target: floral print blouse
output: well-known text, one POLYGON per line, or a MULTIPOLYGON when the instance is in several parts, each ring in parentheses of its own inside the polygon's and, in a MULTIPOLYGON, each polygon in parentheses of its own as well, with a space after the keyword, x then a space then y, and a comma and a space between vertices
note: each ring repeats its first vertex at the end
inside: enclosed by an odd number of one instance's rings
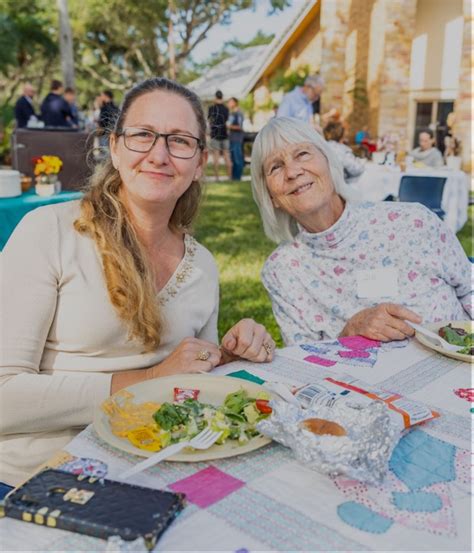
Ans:
POLYGON ((471 265, 456 237, 439 218, 422 205, 414 203, 370 202, 359 204, 347 203, 342 215, 332 227, 320 233, 310 233, 300 227, 300 231, 293 240, 281 243, 266 261, 262 273, 263 282, 271 298, 274 313, 287 345, 338 337, 349 318, 363 309, 385 302, 400 303, 420 315, 426 323, 444 320, 469 320, 472 316, 472 298, 471 265), (394 268, 399 290, 394 297, 358 297, 357 277, 360 271, 394 268))

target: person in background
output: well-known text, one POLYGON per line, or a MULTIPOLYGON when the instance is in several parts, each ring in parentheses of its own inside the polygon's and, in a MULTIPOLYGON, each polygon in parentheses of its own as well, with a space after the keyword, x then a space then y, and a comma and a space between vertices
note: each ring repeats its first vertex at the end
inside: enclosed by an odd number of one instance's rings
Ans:
POLYGON ((440 151, 434 145, 434 132, 428 128, 419 132, 418 139, 419 146, 411 151, 409 155, 413 157, 415 161, 420 162, 429 167, 442 167, 444 163, 443 157, 440 151))
POLYGON ((70 87, 67 87, 64 92, 64 98, 68 103, 70 107, 71 113, 71 126, 76 128, 79 127, 79 111, 76 104, 76 94, 74 88, 70 87))
POLYGON ((469 320, 473 318, 471 264, 457 238, 441 219, 421 204, 413 203, 367 202, 362 203, 347 201, 342 167, 334 152, 315 129, 309 125, 289 118, 277 118, 272 120, 259 132, 253 145, 251 167, 253 195, 260 211, 266 235, 279 245, 266 261, 262 273, 262 280, 271 298, 275 317, 280 327, 286 345, 306 343, 343 336, 359 335, 378 341, 403 340, 415 332, 406 321, 431 323, 448 320, 469 320))
POLYGON ((33 86, 29 83, 25 83, 22 96, 18 99, 15 105, 15 114, 16 124, 17 128, 26 128, 31 117, 37 118, 33 103, 33 99, 35 94, 35 90, 33 86))
POLYGON ((298 86, 290 92, 285 95, 278 109, 277 117, 289 117, 311 123, 313 122, 313 104, 319 99, 324 87, 324 79, 319 75, 310 75, 305 80, 303 86, 298 86))
POLYGON ((20 221, 2 253, 2 285, 0 289, 0 327, 2 331, 2 354, 0 358, 0 480, 9 485, 18 484, 92 421, 94 412, 108 396, 132 384, 147 381, 159 388, 161 376, 208 372, 218 365, 241 358, 260 363, 272 360, 275 343, 263 326, 248 318, 235 323, 218 343, 219 284, 217 267, 212 254, 191 236, 190 230, 197 215, 202 192, 201 179, 207 162, 206 121, 198 96, 182 85, 161 77, 142 82, 128 92, 109 136, 110 145, 103 163, 97 164, 83 199, 36 208, 20 221))
POLYGON ((364 162, 359 158, 354 155, 350 147, 343 142, 345 129, 342 123, 338 122, 330 122, 324 129, 324 136, 332 149, 343 166, 344 178, 345 182, 349 183, 357 181, 364 171, 365 167, 364 162))
POLYGON ((231 174, 232 180, 240 181, 241 179, 244 166, 243 146, 244 136, 243 125, 244 117, 239 108, 239 103, 237 98, 233 97, 228 101, 228 106, 230 113, 227 125, 229 132, 230 150, 232 165, 232 172, 231 174))
POLYGON ((209 107, 208 114, 208 119, 210 131, 210 149, 212 156, 216 181, 219 181, 219 161, 221 154, 224 159, 228 178, 231 178, 232 171, 231 160, 229 152, 230 147, 227 130, 227 122, 229 115, 229 110, 224 103, 222 91, 217 90, 215 94, 215 102, 209 107))
POLYGON ((100 96, 100 109, 98 123, 98 127, 104 131, 110 131, 113 127, 116 119, 119 113, 119 109, 115 103, 114 103, 112 91, 108 90, 104 90, 100 96))
POLYGON ((58 80, 52 80, 50 91, 41 104, 41 117, 46 127, 70 127, 72 123, 72 113, 69 103, 63 98, 64 87, 62 82, 58 80))

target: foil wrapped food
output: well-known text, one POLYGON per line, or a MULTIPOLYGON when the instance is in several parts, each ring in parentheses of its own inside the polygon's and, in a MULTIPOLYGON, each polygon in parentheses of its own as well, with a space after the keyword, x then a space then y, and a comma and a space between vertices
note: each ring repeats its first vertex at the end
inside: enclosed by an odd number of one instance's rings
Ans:
POLYGON ((352 401, 338 401, 328 405, 319 405, 307 408, 295 406, 284 401, 272 400, 270 404, 273 410, 272 416, 258 423, 257 428, 261 433, 292 449, 297 459, 305 465, 324 474, 331 476, 343 475, 369 483, 378 483, 383 479, 388 469, 388 462, 393 451, 401 436, 400 430, 391 422, 386 405, 380 401, 373 401, 367 405, 352 401))

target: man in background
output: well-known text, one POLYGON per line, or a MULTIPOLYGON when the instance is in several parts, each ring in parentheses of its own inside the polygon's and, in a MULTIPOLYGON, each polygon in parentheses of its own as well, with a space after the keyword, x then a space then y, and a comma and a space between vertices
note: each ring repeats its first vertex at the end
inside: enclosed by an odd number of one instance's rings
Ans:
POLYGON ((58 80, 52 80, 50 91, 41 104, 41 117, 46 127, 70 127, 72 123, 72 115, 70 106, 63 96, 64 88, 63 83, 58 80))
POLYGON ((18 99, 15 105, 15 109, 14 109, 17 128, 22 128, 27 127, 29 119, 33 116, 33 117, 37 118, 33 104, 33 98, 35 94, 35 90, 33 86, 29 83, 25 83, 22 96, 18 99))
POLYGON ((241 179, 244 166, 243 145, 244 136, 243 125, 244 116, 240 110, 237 98, 233 97, 227 103, 230 111, 230 115, 228 120, 227 129, 229 130, 230 152, 232 164, 232 170, 231 174, 232 180, 240 181, 241 179))
POLYGON ((230 180, 232 170, 231 165, 231 161, 229 153, 229 142, 226 125, 229 115, 229 111, 223 101, 223 93, 218 89, 215 94, 215 102, 209 107, 208 114, 208 118, 210 130, 210 150, 212 154, 216 181, 219 181, 219 161, 221 154, 225 162, 228 177, 230 180))
POLYGON ((319 111, 319 99, 324 87, 324 79, 319 75, 312 75, 305 78, 303 86, 298 86, 284 96, 277 113, 277 117, 290 117, 313 124, 313 115, 315 111, 313 108, 313 104, 317 105, 316 111, 319 111))

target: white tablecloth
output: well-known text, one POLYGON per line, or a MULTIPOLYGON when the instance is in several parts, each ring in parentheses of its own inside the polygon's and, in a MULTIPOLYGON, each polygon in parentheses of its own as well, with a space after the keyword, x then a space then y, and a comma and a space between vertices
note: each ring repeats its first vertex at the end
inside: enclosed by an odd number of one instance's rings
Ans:
POLYGON ((401 178, 406 175, 421 176, 435 176, 447 178, 442 197, 441 207, 445 212, 445 223, 456 233, 463 227, 467 220, 469 188, 469 179, 467 174, 459 170, 441 169, 410 169, 403 172, 396 168, 367 162, 364 172, 357 181, 346 186, 352 200, 359 201, 381 201, 389 195, 398 196, 401 178))
MULTIPOLYGON (((272 364, 265 365, 237 362, 218 369, 216 373, 223 374, 247 371, 264 379, 299 384, 308 382, 316 375, 350 373, 368 382, 423 402, 437 409, 442 415, 439 419, 412 430, 401 440, 384 483, 378 486, 369 486, 344 478, 330 478, 307 468, 294 459, 291 451, 277 444, 271 444, 249 454, 207 463, 162 463, 133 478, 134 483, 162 489, 189 477, 197 496, 207 497, 204 505, 194 498, 159 541, 156 550, 181 551, 282 551, 295 550, 318 551, 471 551, 471 406, 460 391, 472 387, 470 365, 435 354, 414 341, 400 349, 380 349, 371 357, 375 364, 347 360, 326 368, 302 360, 309 354, 298 347, 281 350, 272 364), (217 478, 215 486, 208 481, 217 478)), ((106 541, 5 518, 0 521, 0 543, 3 550, 44 550, 105 551, 106 541)), ((116 450, 100 440, 89 426, 66 447, 67 451, 74 456, 102 459, 108 466, 108 476, 112 479, 137 459, 133 456, 116 450)))

